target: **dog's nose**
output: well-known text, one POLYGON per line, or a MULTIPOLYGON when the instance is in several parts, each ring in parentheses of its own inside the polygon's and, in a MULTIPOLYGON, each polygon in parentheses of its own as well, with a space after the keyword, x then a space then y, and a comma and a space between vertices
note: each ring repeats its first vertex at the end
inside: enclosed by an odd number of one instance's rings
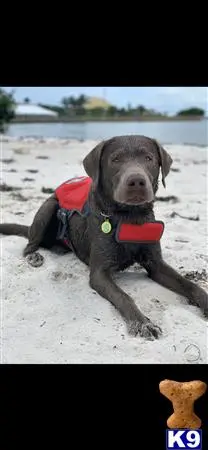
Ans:
POLYGON ((145 187, 146 185, 146 181, 144 177, 141 175, 136 174, 132 175, 127 178, 127 183, 126 181, 128 188, 138 189, 137 188, 145 187))

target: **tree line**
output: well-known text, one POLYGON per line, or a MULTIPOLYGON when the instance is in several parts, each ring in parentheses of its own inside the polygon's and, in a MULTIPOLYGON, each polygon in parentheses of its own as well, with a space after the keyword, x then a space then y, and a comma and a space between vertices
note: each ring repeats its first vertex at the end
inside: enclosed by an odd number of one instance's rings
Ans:
MULTIPOLYGON (((125 107, 120 108, 116 106, 111 105, 104 107, 100 107, 86 108, 85 106, 87 102, 88 97, 82 94, 76 98, 75 96, 64 97, 61 101, 61 106, 54 106, 40 103, 39 105, 45 108, 57 112, 61 116, 89 116, 100 117, 104 116, 111 117, 126 117, 151 116, 164 117, 169 115, 166 112, 162 113, 158 111, 153 109, 149 109, 142 105, 139 105, 133 108, 130 103, 125 107)), ((177 112, 176 116, 186 116, 190 115, 195 116, 204 116, 205 112, 202 108, 193 107, 191 108, 182 110, 177 112)))
MULTIPOLYGON (((149 117, 164 117, 169 114, 159 112, 153 109, 149 109, 142 105, 138 105, 137 107, 133 107, 129 103, 126 108, 124 107, 120 108, 114 105, 95 107, 90 108, 90 106, 86 107, 88 97, 82 94, 77 97, 71 96, 62 98, 59 106, 40 103, 38 105, 57 113, 59 117, 69 117, 73 118, 78 117, 92 117, 96 118, 109 117, 115 118, 116 117, 132 117, 132 118, 148 116, 149 117)), ((0 88, 0 132, 3 132, 8 123, 15 118, 15 108, 16 104, 13 91, 9 93, 0 88)), ((195 107, 182 110, 177 112, 176 116, 198 116, 202 117, 206 114, 203 109, 195 107)), ((26 96, 24 103, 30 104, 30 99, 26 96)))

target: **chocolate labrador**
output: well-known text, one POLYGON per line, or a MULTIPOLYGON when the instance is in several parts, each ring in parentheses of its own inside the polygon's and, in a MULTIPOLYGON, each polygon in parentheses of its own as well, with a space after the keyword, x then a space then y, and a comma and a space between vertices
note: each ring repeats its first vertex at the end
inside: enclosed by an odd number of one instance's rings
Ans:
POLYGON ((28 243, 23 253, 34 267, 42 264, 43 258, 37 251, 38 247, 52 248, 57 243, 63 245, 63 237, 68 237, 68 248, 74 251, 78 258, 90 267, 90 286, 98 293, 113 304, 125 319, 129 333, 135 336, 139 333, 143 337, 151 340, 159 337, 163 331, 140 311, 131 297, 118 287, 113 278, 113 274, 117 271, 125 269, 137 262, 147 271, 148 276, 156 282, 173 291, 187 298, 190 304, 198 306, 207 318, 208 312, 208 296, 205 290, 182 276, 164 261, 162 255, 160 241, 163 230, 163 224, 155 219, 153 210, 154 200, 158 187, 159 173, 161 169, 162 181, 165 188, 165 180, 170 170, 172 159, 165 149, 154 140, 144 136, 130 135, 116 137, 102 142, 98 145, 84 158, 83 165, 88 176, 86 180, 91 181, 83 198, 83 208, 72 208, 74 213, 66 214, 66 207, 61 207, 56 193, 46 200, 37 212, 31 227, 14 224, 0 224, 0 232, 4 234, 13 234, 28 237, 28 243), (60 215, 60 211, 65 214, 60 215), (62 227, 60 232, 60 223, 62 227))

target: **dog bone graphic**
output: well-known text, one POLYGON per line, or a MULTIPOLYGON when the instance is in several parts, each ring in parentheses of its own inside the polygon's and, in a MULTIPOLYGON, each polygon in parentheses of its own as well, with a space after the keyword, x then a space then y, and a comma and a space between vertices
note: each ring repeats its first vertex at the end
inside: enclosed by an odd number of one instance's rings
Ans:
POLYGON ((168 418, 167 423, 168 428, 176 429, 183 429, 187 428, 192 429, 197 429, 201 427, 201 419, 195 414, 194 409, 194 402, 205 393, 207 388, 207 384, 199 380, 196 380, 188 382, 179 382, 166 379, 160 382, 159 387, 160 392, 172 402, 173 406, 174 413, 168 418))

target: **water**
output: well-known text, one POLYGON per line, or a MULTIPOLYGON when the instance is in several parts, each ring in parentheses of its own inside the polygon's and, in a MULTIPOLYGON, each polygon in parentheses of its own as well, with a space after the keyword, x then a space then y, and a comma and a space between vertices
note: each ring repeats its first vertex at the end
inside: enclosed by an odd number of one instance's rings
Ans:
POLYGON ((161 144, 190 144, 203 146, 208 145, 208 121, 207 119, 198 121, 158 122, 96 122, 74 123, 43 123, 21 124, 11 124, 6 134, 13 137, 28 137, 76 139, 83 140, 100 140, 109 138, 117 135, 130 134, 142 134, 159 140, 161 144))

